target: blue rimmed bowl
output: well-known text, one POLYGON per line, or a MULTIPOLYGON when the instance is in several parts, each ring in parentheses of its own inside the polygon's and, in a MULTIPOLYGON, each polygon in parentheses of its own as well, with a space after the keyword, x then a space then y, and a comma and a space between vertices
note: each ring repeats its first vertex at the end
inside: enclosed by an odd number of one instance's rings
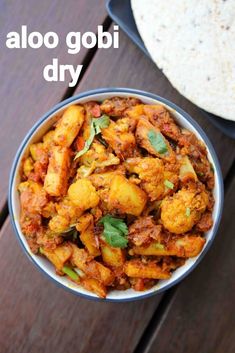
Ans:
POLYGON ((66 278, 56 275, 53 265, 43 258, 32 253, 22 232, 19 221, 20 217, 20 210, 19 195, 17 190, 17 186, 20 181, 20 168, 22 163, 22 159, 29 153, 29 146, 33 143, 39 141, 45 132, 51 127, 66 108, 72 104, 82 104, 88 101, 93 100, 101 101, 107 98, 115 96, 125 97, 129 96, 138 98, 147 104, 154 104, 159 103, 165 105, 172 113, 179 125, 193 132, 206 145, 209 159, 214 168, 215 183, 214 192, 215 203, 213 213, 213 227, 205 235, 206 239, 206 243, 201 253, 195 258, 188 259, 184 265, 174 271, 170 279, 159 281, 157 285, 146 291, 142 292, 137 292, 131 289, 123 291, 114 290, 110 292, 105 300, 114 301, 130 301, 145 298, 161 292, 171 287, 176 284, 184 278, 197 266, 208 250, 212 243, 217 232, 222 213, 223 203, 223 181, 220 166, 214 148, 206 135, 199 125, 185 112, 180 108, 168 100, 154 94, 138 90, 126 88, 104 88, 85 92, 64 101, 57 105, 42 117, 32 128, 24 139, 19 148, 13 163, 10 176, 8 201, 11 220, 16 236, 21 245, 23 250, 40 271, 47 275, 49 279, 73 293, 91 299, 104 300, 99 298, 94 294, 75 284, 66 278))

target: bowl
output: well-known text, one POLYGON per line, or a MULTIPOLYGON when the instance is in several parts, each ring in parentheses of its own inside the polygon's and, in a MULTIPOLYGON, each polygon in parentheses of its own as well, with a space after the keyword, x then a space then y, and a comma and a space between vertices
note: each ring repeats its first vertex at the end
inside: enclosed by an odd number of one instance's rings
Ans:
POLYGON ((32 128, 24 139, 19 148, 13 163, 10 176, 8 201, 11 220, 16 236, 21 245, 24 252, 37 267, 42 272, 58 285, 77 295, 80 295, 90 299, 121 302, 122 301, 130 301, 138 299, 142 299, 164 291, 176 284, 188 275, 199 263, 207 252, 213 241, 217 231, 221 217, 223 205, 223 181, 220 166, 214 148, 203 130, 189 115, 176 105, 168 100, 154 94, 138 90, 126 88, 103 88, 85 92, 61 102, 43 116, 32 128), (94 294, 73 283, 65 277, 57 276, 51 263, 45 259, 32 253, 23 234, 22 234, 19 221, 20 213, 19 195, 17 190, 17 186, 20 180, 20 167, 24 156, 28 154, 30 144, 38 141, 42 136, 55 122, 60 114, 71 104, 82 104, 88 101, 93 100, 100 101, 114 96, 124 97, 129 96, 138 98, 147 104, 153 104, 160 103, 167 107, 171 112, 178 124, 193 132, 197 137, 205 143, 208 153, 208 157, 214 169, 215 182, 214 193, 215 204, 212 216, 214 223, 212 228, 205 234, 206 242, 202 251, 197 257, 188 259, 185 264, 174 271, 170 279, 159 281, 157 285, 146 291, 142 292, 137 292, 132 289, 128 289, 124 291, 113 290, 108 294, 106 299, 100 299, 94 294))

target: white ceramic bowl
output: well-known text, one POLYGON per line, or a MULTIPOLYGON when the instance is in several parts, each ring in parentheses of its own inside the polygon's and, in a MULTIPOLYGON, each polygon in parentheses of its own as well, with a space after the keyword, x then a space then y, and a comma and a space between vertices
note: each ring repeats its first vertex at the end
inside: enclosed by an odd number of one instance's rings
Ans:
POLYGON ((159 293, 169 288, 177 283, 189 274, 198 264, 209 248, 216 234, 222 213, 223 201, 223 181, 219 163, 214 150, 207 136, 196 122, 186 113, 174 104, 167 100, 153 94, 146 92, 132 89, 122 88, 105 88, 86 92, 70 98, 57 105, 40 119, 29 132, 23 141, 16 155, 11 171, 9 187, 9 209, 12 223, 17 237, 24 251, 36 266, 52 280, 57 284, 65 288, 75 294, 84 296, 91 299, 115 301, 128 301, 145 298, 154 294, 159 293), (206 234, 206 243, 201 253, 195 258, 188 259, 184 265, 174 271, 170 279, 159 281, 157 285, 146 291, 142 292, 138 292, 131 289, 123 291, 114 290, 109 293, 106 299, 99 299, 96 295, 73 283, 65 277, 62 277, 55 274, 54 267, 45 259, 32 253, 22 232, 19 224, 20 212, 19 195, 17 189, 20 179, 19 171, 23 156, 28 155, 29 145, 40 140, 42 136, 52 125, 60 114, 71 104, 82 104, 88 101, 93 100, 101 101, 114 96, 124 97, 129 96, 140 98, 145 104, 153 104, 160 103, 164 105, 171 111, 179 125, 193 132, 199 139, 203 140, 207 147, 208 157, 214 168, 215 174, 215 184, 214 193, 215 203, 213 213, 213 227, 206 234))

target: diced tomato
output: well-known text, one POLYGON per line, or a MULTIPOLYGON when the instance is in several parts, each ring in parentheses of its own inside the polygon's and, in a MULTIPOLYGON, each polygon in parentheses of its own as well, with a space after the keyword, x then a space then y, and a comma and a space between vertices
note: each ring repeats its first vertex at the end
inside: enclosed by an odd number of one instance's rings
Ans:
POLYGON ((43 182, 44 180, 47 172, 48 162, 48 158, 47 161, 36 161, 34 165, 34 171, 37 179, 40 180, 40 178, 43 182))
POLYGON ((41 180, 40 175, 33 172, 31 172, 28 176, 28 180, 30 180, 36 182, 40 182, 41 180))
POLYGON ((134 289, 137 291, 143 291, 145 289, 144 284, 144 279, 140 278, 138 278, 135 284, 134 289))
POLYGON ((171 130, 171 126, 169 124, 165 123, 164 125, 163 123, 164 132, 170 132, 171 130))
POLYGON ((83 137, 82 136, 78 136, 76 140, 76 145, 77 151, 79 151, 83 149, 85 144, 85 141, 83 137))
POLYGON ((100 117, 101 113, 100 106, 97 104, 95 104, 93 108, 92 106, 91 112, 93 116, 97 118, 100 117))

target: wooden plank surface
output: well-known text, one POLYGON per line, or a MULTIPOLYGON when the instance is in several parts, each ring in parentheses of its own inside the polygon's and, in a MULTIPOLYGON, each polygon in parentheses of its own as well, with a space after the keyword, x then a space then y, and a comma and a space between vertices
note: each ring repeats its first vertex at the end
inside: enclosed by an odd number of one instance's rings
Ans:
POLYGON ((235 275, 235 224, 234 220, 235 188, 235 176, 226 194, 223 218, 219 232, 210 251, 195 271, 181 284, 171 302, 168 314, 164 317, 156 328, 152 337, 143 353, 153 353, 157 352, 166 353, 225 353, 235 353, 235 309, 234 305, 235 283, 234 279, 235 275))
POLYGON ((0 31, 1 35, 0 42, 1 47, 0 66, 1 83, 0 87, 1 107, 1 120, 0 139, 1 143, 0 162, 1 179, 0 188, 0 212, 6 199, 6 193, 10 166, 15 153, 20 143, 31 126, 45 113, 62 98, 67 88, 70 78, 66 76, 66 82, 48 83, 43 79, 43 67, 52 62, 52 58, 58 58, 61 64, 71 64, 76 65, 81 64, 88 50, 82 48, 78 55, 68 54, 65 39, 67 33, 71 31, 79 31, 84 32, 90 30, 96 32, 98 24, 102 24, 107 15, 104 6, 104 0, 96 0, 95 5, 93 0, 69 0, 65 2, 61 0, 42 0, 38 1, 32 0, 19 0, 17 1, 1 1, 0 8, 0 31), (13 31, 19 32, 22 24, 27 24, 29 32, 38 31, 44 34, 48 31, 55 31, 61 39, 57 48, 49 49, 42 47, 38 49, 18 49, 10 50, 5 47, 5 38, 8 32, 13 31))
POLYGON ((161 297, 156 296, 146 300, 127 303, 103 303, 91 301, 78 297, 58 287, 44 276, 29 262, 16 240, 8 220, 2 230, 3 235, 0 242, 0 264, 1 268, 0 275, 1 290, 0 309, 0 352, 9 353, 48 353, 52 352, 63 353, 67 352, 74 353, 108 352, 119 353, 131 353, 156 308, 161 297))

